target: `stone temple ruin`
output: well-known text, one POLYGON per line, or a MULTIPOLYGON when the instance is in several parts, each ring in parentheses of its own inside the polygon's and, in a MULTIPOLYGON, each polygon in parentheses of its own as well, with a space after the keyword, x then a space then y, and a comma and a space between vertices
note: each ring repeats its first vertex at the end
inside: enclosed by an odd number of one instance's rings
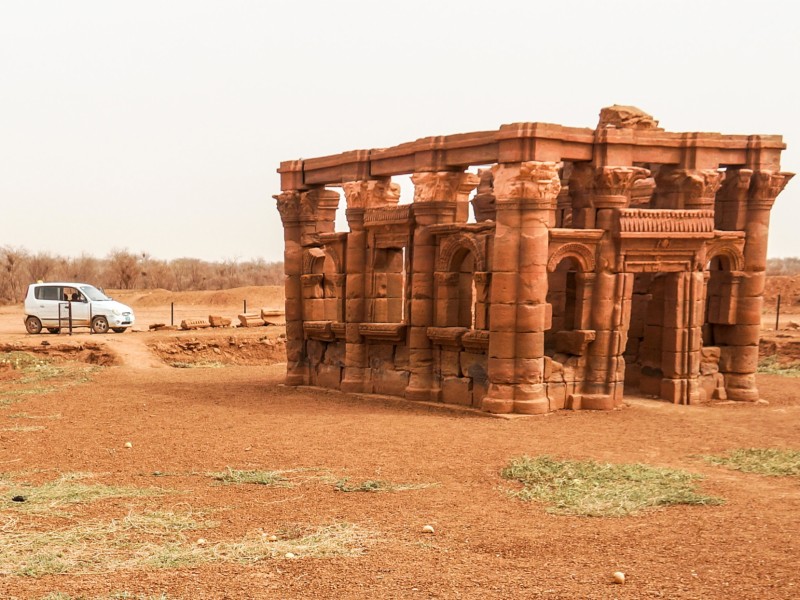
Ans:
POLYGON ((714 399, 757 400, 756 373, 771 207, 793 174, 780 171, 781 136, 666 132, 648 115, 632 107, 603 108, 595 130, 542 123, 514 123, 495 130, 426 138, 392 147, 280 163, 281 193, 275 196, 285 232, 287 383, 466 405, 497 413, 542 413, 564 408, 610 409, 621 404, 625 386, 671 402, 692 404, 714 399), (414 187, 413 203, 399 203, 399 187, 391 177, 410 174, 414 187), (341 195, 331 187, 343 189, 349 232, 336 232, 334 222, 341 195))

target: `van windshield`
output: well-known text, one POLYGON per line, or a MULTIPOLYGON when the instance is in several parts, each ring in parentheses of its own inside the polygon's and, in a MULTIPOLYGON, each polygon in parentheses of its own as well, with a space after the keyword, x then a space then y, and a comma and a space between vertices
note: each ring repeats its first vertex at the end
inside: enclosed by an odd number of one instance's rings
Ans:
POLYGON ((88 285, 84 285, 79 288, 90 301, 96 301, 111 300, 95 287, 88 285))

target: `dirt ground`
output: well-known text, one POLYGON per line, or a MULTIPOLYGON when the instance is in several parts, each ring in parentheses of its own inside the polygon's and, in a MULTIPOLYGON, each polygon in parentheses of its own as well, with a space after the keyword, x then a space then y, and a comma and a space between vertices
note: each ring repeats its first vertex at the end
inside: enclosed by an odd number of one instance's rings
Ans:
MULTIPOLYGON (((203 515, 209 525, 175 534, 182 544, 214 548, 258 536, 293 537, 294 533, 347 524, 360 532, 350 556, 273 556, 251 561, 203 560, 194 563, 126 568, 93 561, 62 574, 26 575, 0 569, 0 598, 262 598, 796 598, 800 593, 800 481, 735 472, 707 464, 701 456, 743 447, 800 448, 800 379, 761 374, 758 379, 764 404, 731 403, 686 407, 632 397, 623 409, 609 412, 560 412, 540 417, 499 419, 457 409, 282 386, 282 327, 240 329, 31 336, 24 333, 21 307, 0 307, 0 351, 36 348, 66 369, 39 393, 15 396, 0 407, 0 475, 39 484, 69 473, 90 473, 95 483, 159 491, 159 495, 118 497, 71 505, 67 514, 25 513, 5 497, 0 505, 0 547, 16 543, 19 532, 63 529, 89 523, 116 522, 145 511, 169 511, 203 515), (512 499, 499 472, 511 458, 527 454, 673 467, 702 475, 701 491, 725 499, 719 506, 675 506, 620 519, 551 515, 543 505, 512 499), (223 484, 209 475, 230 469, 287 470, 292 486, 223 484), (372 479, 420 487, 375 493, 339 491, 336 482, 345 478, 352 484, 372 479), (627 574, 624 586, 611 583, 615 570, 627 574)), ((252 290, 180 296, 181 318, 219 314, 236 317, 247 294, 248 307, 279 307, 279 290, 252 290)), ((169 318, 170 292, 114 294, 135 309, 138 330, 169 318)), ((9 369, 0 370, 0 398, 28 386, 9 369)), ((767 332, 777 351, 800 340, 794 331, 767 332)))

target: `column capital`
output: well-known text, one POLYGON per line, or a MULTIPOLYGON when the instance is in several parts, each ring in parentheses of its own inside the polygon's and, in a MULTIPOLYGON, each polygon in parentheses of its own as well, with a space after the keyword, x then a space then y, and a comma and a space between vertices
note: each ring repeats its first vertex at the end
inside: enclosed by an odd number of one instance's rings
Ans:
POLYGON ((307 223, 331 218, 338 206, 340 196, 338 192, 322 188, 318 188, 305 192, 297 190, 288 190, 273 196, 277 203, 277 208, 284 224, 303 222, 307 223))
POLYGON ((771 209, 777 197, 783 190, 795 173, 768 171, 755 171, 751 180, 748 207, 758 209, 771 209))
POLYGON ((284 224, 299 221, 300 211, 300 192, 297 190, 287 190, 273 196, 277 203, 277 209, 284 224))
POLYGON ((650 171, 644 168, 629 166, 602 166, 594 168, 593 186, 594 206, 598 208, 619 208, 626 207, 630 202, 630 193, 635 181, 649 177, 650 171))
POLYGON ((416 172, 411 175, 411 179, 414 186, 414 203, 441 201, 447 202, 466 201, 470 193, 479 184, 479 178, 476 174, 460 171, 430 171, 426 172, 416 172))
POLYGON ((400 195, 400 186, 392 182, 390 178, 379 178, 346 182, 342 184, 348 209, 358 209, 375 208, 394 205, 398 203, 400 195))
POLYGON ((531 204, 533 208, 554 209, 561 186, 557 162, 528 161, 520 163, 497 165, 494 175, 493 185, 497 203, 502 204, 514 203, 524 201, 526 205, 531 204))
POLYGON ((723 172, 715 169, 686 169, 671 167, 661 169, 656 177, 657 189, 660 194, 674 194, 678 204, 673 208, 699 209, 713 208, 717 192, 721 187, 723 180, 723 172))

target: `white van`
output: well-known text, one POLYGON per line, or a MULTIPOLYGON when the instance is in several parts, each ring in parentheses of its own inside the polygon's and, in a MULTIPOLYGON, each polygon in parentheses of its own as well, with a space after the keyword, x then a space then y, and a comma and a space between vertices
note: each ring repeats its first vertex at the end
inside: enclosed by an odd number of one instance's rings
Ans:
POLYGON ((100 290, 86 283, 54 282, 30 284, 24 303, 25 313, 25 327, 30 334, 39 334, 44 327, 51 333, 59 333, 62 328, 69 327, 71 319, 71 327, 89 327, 95 333, 107 333, 109 329, 117 333, 121 333, 134 324, 134 315, 131 308, 108 297, 100 290))

